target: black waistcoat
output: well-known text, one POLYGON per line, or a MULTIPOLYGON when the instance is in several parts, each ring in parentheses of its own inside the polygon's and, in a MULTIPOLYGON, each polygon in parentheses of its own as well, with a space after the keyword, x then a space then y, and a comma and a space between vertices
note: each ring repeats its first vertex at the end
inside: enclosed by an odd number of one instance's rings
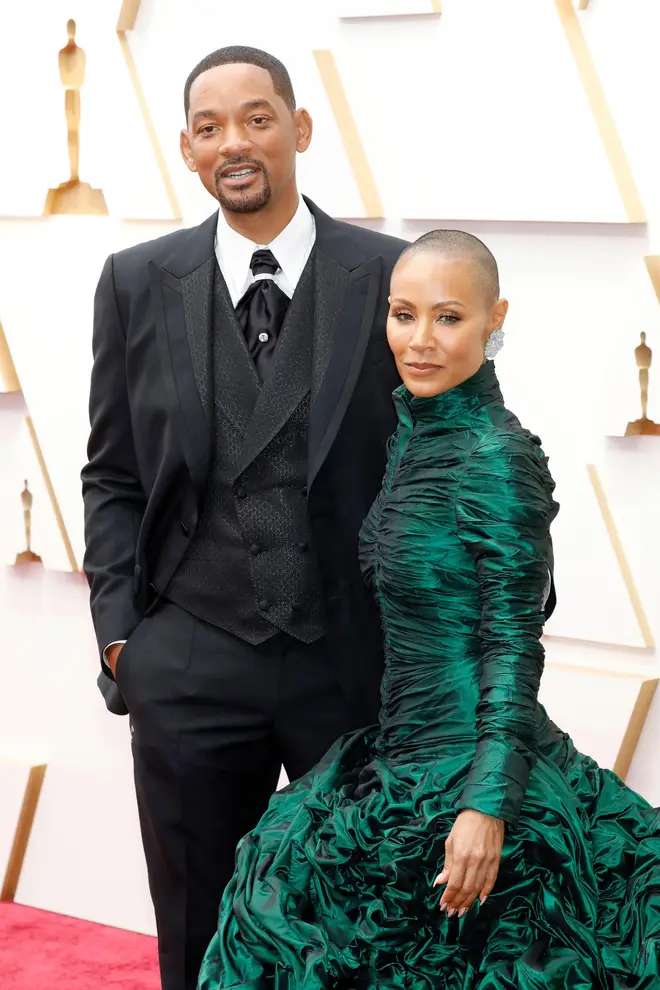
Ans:
POLYGON ((164 596, 198 617, 256 645, 282 630, 303 642, 312 642, 324 634, 321 584, 307 514, 308 433, 314 347, 314 258, 312 254, 298 284, 283 324, 268 378, 260 385, 224 281, 216 264, 212 301, 212 381, 200 355, 193 354, 197 383, 214 431, 214 445, 209 482, 203 499, 198 526, 184 557, 164 596), (263 435, 272 437, 263 445, 263 435))

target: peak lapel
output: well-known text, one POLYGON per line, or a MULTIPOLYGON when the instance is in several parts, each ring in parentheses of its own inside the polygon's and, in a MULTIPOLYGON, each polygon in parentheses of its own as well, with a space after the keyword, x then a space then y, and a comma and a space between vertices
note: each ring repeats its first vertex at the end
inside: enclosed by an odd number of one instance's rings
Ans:
POLYGON ((189 336, 196 341, 198 354, 196 364, 199 370, 208 345, 209 327, 204 324, 204 313, 210 313, 210 298, 212 286, 212 263, 207 262, 196 281, 199 294, 194 314, 189 312, 187 322, 182 281, 152 262, 150 262, 150 277, 156 329, 168 405, 175 422, 180 443, 193 482, 198 488, 204 484, 208 467, 211 437, 209 420, 201 399, 192 359, 189 336))
POLYGON ((157 342, 161 357, 167 407, 173 419, 184 457, 194 484, 199 487, 204 485, 208 470, 211 440, 210 428, 213 402, 210 357, 210 338, 211 299, 215 259, 213 246, 217 214, 198 227, 185 231, 170 254, 162 257, 160 265, 153 261, 149 262, 149 275, 157 342))
POLYGON ((213 393, 212 352, 212 323, 213 289, 215 266, 215 258, 209 258, 202 266, 180 279, 180 287, 182 298, 185 328, 195 382, 208 424, 212 425, 213 393))
MULTIPOLYGON (((329 282, 318 287, 318 305, 328 306, 324 313, 325 327, 319 330, 319 363, 314 384, 314 393, 310 418, 308 488, 312 485, 335 439, 356 385, 370 337, 377 307, 382 271, 382 260, 377 256, 350 271, 345 270, 335 259, 328 259, 324 271, 332 277, 329 282)), ((319 261, 323 255, 319 247, 319 261)))
POLYGON ((312 404, 317 403, 330 363, 338 335, 344 309, 349 278, 349 271, 334 259, 319 251, 316 255, 314 289, 314 333, 312 379, 312 404))
POLYGON ((382 258, 369 252, 350 224, 334 220, 305 197, 306 202, 315 219, 317 270, 314 375, 310 419, 308 488, 312 485, 334 441, 349 404, 358 380, 376 316, 384 266, 382 258))

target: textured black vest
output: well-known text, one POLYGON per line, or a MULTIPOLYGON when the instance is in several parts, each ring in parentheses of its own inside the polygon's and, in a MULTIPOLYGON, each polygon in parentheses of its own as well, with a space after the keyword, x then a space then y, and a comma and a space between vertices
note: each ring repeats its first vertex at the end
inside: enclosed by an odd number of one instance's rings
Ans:
POLYGON ((193 353, 198 385, 214 429, 214 446, 210 475, 197 530, 164 596, 196 616, 256 645, 283 631, 304 642, 313 642, 324 634, 323 603, 319 571, 313 550, 307 508, 308 433, 314 347, 314 256, 312 252, 287 312, 267 380, 260 386, 220 270, 216 264, 212 303, 212 381, 205 380, 205 371, 193 353), (272 433, 273 422, 282 426, 263 447, 259 435, 264 426, 272 433), (236 415, 228 415, 227 391, 237 397, 236 415))

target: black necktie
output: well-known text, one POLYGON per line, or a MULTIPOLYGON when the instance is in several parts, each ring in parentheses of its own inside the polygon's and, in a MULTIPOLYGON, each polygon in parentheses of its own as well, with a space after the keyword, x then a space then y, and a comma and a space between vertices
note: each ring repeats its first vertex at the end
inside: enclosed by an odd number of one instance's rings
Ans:
POLYGON ((237 317, 244 333, 249 352, 255 363, 258 375, 262 383, 267 376, 279 335, 290 300, 274 281, 273 276, 280 267, 270 249, 258 249, 252 256, 250 267, 255 276, 262 276, 253 283, 238 303, 236 309, 237 317))

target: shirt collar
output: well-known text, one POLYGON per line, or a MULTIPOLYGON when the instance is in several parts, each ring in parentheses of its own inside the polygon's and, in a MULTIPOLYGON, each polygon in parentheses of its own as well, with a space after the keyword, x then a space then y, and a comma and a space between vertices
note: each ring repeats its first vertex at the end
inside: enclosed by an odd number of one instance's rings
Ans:
POLYGON ((267 247, 272 251, 282 270, 284 289, 290 289, 288 294, 292 296, 310 254, 315 238, 315 220, 301 196, 297 210, 290 222, 269 245, 257 244, 231 228, 219 210, 216 237, 216 256, 234 304, 240 299, 251 283, 250 261, 255 250, 267 247))

